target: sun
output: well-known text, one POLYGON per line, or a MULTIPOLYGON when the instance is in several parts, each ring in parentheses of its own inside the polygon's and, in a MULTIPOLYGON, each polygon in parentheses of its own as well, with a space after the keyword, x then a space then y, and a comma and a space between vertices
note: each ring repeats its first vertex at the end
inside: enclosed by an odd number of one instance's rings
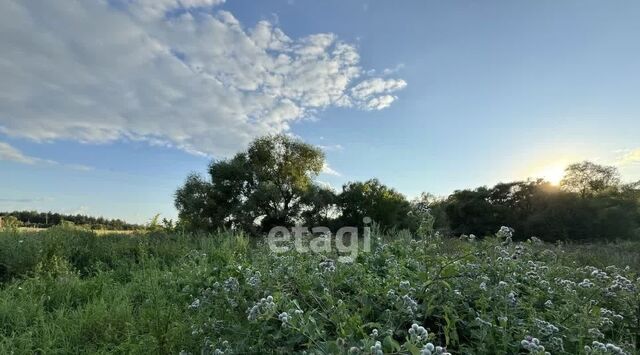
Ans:
POLYGON ((565 165, 553 165, 547 166, 541 169, 535 176, 543 179, 554 185, 558 186, 564 175, 565 171, 565 165))

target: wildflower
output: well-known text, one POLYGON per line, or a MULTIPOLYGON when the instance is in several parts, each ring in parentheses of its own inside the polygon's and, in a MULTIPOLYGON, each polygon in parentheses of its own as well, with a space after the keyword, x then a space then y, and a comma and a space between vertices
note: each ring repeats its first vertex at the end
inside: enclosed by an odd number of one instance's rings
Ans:
POLYGON ((505 239, 505 243, 508 244, 512 242, 513 232, 514 234, 514 229, 506 226, 502 226, 496 234, 496 236, 502 239, 505 239))
POLYGON ((260 286, 261 282, 261 276, 260 272, 256 271, 256 273, 250 277, 248 281, 247 282, 251 287, 256 288, 260 286))
POLYGON ((405 294, 402 298, 403 303, 407 312, 408 313, 413 315, 416 311, 417 313, 418 306, 417 302, 413 299, 407 294, 405 294))
POLYGON ((599 329, 595 328, 591 328, 589 329, 588 330, 588 334, 593 338, 598 338, 603 339, 605 336, 599 329))
POLYGON ((278 315, 278 319, 282 322, 282 326, 286 326, 288 324, 290 316, 289 315, 287 312, 283 312, 278 315))
POLYGON ((410 329, 409 327, 408 334, 409 332, 411 338, 416 340, 419 341, 425 340, 428 338, 428 334, 427 330, 423 327, 415 323, 413 323, 411 327, 410 329))
POLYGON ((322 272, 333 272, 337 269, 336 268, 334 261, 330 259, 326 259, 328 260, 322 261, 319 265, 319 267, 322 272))
POLYGON ((247 318, 249 321, 253 321, 257 320, 260 316, 268 314, 275 311, 276 305, 273 301, 273 297, 269 295, 267 298, 263 298, 247 310, 248 315, 247 318))
POLYGON ((541 346, 539 339, 531 337, 532 336, 529 336, 525 337, 521 342, 521 346, 525 349, 530 351, 531 352, 545 352, 545 348, 542 344, 541 346))
POLYGON ((589 279, 585 279, 577 285, 583 288, 590 288, 594 286, 594 285, 589 279))
POLYGON ((370 335, 370 337, 375 338, 377 338, 379 335, 379 333, 377 329, 373 329, 370 335))
POLYGON ((195 309, 199 308, 201 303, 199 298, 196 298, 189 306, 190 309, 195 309))
POLYGON ((224 281, 223 287, 227 292, 232 293, 237 292, 239 289, 239 284, 238 280, 234 277, 229 277, 228 279, 224 281))
POLYGON ((375 355, 382 355, 384 354, 382 350, 382 345, 380 341, 376 341, 374 346, 371 346, 371 353, 375 355))
POLYGON ((550 335, 559 331, 559 329, 554 325, 546 321, 538 319, 535 319, 534 321, 536 325, 539 329, 542 334, 546 335, 550 335))

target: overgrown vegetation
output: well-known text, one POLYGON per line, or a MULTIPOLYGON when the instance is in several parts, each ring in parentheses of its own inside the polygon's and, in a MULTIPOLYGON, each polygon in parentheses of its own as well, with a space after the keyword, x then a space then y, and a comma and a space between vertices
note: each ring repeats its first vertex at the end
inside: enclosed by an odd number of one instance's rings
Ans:
POLYGON ((454 354, 593 354, 637 354, 640 347, 639 330, 640 244, 553 245, 534 240, 513 243, 510 228, 482 240, 470 237, 451 239, 425 235, 419 238, 406 233, 384 236, 375 231, 371 253, 361 253, 353 264, 338 264, 336 252, 322 254, 272 253, 260 241, 235 234, 201 235, 156 233, 100 236, 80 229, 59 227, 40 232, 0 231, 0 353, 35 353, 56 354, 79 353, 236 353, 379 353, 436 354, 439 346, 454 354))

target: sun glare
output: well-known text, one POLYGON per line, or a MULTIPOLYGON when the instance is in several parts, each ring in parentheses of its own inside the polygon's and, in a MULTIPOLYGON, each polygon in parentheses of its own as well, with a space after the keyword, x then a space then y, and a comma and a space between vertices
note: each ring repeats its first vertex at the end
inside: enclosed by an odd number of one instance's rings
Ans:
POLYGON ((553 166, 548 166, 540 170, 536 175, 536 177, 542 178, 554 185, 559 185, 564 175, 565 165, 551 165, 553 166))

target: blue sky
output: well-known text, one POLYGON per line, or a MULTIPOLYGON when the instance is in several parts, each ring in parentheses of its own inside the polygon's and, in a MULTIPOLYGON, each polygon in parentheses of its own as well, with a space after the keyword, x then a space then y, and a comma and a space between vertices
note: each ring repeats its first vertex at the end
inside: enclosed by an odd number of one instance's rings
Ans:
POLYGON ((184 0, 42 3, 3 0, 0 15, 0 153, 0 210, 31 209, 92 214, 143 222, 156 213, 173 218, 172 194, 190 171, 204 171, 210 158, 221 158, 243 149, 254 136, 284 131, 325 148, 329 168, 317 180, 339 187, 346 181, 376 177, 412 198, 423 191, 444 195, 458 189, 535 176, 556 179, 564 164, 585 159, 618 166, 627 180, 640 180, 640 4, 636 1, 304 1, 184 0))

